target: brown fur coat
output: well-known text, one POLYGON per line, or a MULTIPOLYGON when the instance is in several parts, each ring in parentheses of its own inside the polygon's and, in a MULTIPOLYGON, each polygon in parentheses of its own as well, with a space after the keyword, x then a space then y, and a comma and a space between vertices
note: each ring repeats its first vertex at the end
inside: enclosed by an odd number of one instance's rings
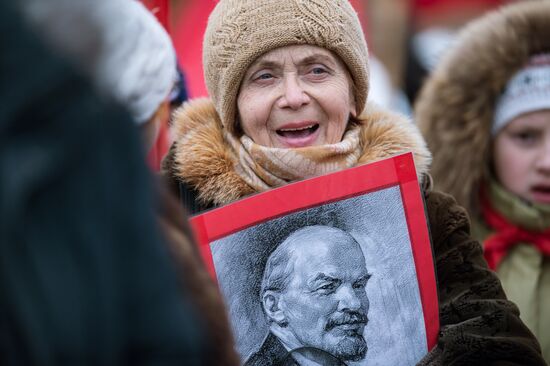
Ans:
MULTIPOLYGON (((429 168, 430 155, 416 127, 402 117, 367 106, 368 113, 361 115, 363 153, 360 163, 375 161, 406 151, 413 151, 418 173, 424 181, 426 208, 431 232, 438 285, 440 322, 441 326, 438 344, 419 364, 428 365, 544 365, 537 342, 519 318, 517 307, 506 299, 497 276, 488 269, 479 244, 469 236, 469 223, 466 213, 450 196, 430 190, 425 174, 429 168)), ((255 192, 235 173, 222 133, 220 121, 211 102, 207 100, 198 100, 183 106, 175 115, 175 125, 176 139, 164 164, 164 171, 180 186, 190 187, 195 193, 190 199, 202 201, 202 207, 219 206, 255 192)))
MULTIPOLYGON (((220 119, 212 103, 207 99, 200 99, 184 105, 174 114, 174 129, 176 140, 164 165, 171 176, 195 189, 202 204, 222 205, 256 192, 234 171, 233 162, 228 152, 229 148, 223 137, 220 119)), ((414 125, 401 116, 368 106, 369 113, 364 113, 359 119, 362 125, 361 144, 364 152, 359 160, 359 164, 372 162, 413 150, 416 167, 420 178, 424 176, 429 167, 431 156, 420 134, 414 125)))
POLYGON ((478 215, 478 192, 480 184, 489 177, 491 154, 491 129, 496 101, 508 80, 524 65, 531 55, 543 52, 550 52, 550 1, 526 1, 502 9, 471 23, 460 35, 456 45, 449 52, 424 86, 415 106, 415 118, 434 156, 431 172, 434 178, 436 188, 452 194, 471 214, 478 215))

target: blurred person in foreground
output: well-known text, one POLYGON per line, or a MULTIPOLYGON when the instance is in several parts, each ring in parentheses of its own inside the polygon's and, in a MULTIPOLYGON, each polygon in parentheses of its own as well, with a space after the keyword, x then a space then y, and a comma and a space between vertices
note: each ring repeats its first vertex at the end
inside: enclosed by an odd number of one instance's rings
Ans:
POLYGON ((279 1, 221 0, 210 16, 204 40, 203 55, 206 81, 211 98, 191 101, 177 111, 174 122, 177 137, 164 164, 165 172, 178 183, 183 203, 194 212, 221 205, 298 180, 379 160, 412 150, 426 206, 432 237, 439 297, 441 328, 437 346, 427 354, 420 364, 470 364, 544 365, 537 341, 519 318, 516 305, 506 299, 497 276, 488 269, 479 244, 469 235, 469 222, 465 211, 448 195, 432 190, 428 172, 431 156, 418 130, 409 120, 366 103, 369 90, 368 49, 357 16, 347 0, 326 0, 304 3, 298 0, 279 1))
POLYGON ((416 106, 416 118, 434 154, 433 173, 437 187, 454 195, 460 204, 467 208, 472 219, 474 237, 482 241, 489 266, 498 273, 507 296, 519 306, 521 317, 540 341, 545 359, 550 363, 550 19, 550 1, 530 1, 504 8, 470 24, 461 35, 457 44, 428 81, 416 106))
POLYGON ((0 126, 0 364, 5 365, 117 365, 121 364, 164 365, 204 365, 206 343, 197 312, 189 300, 189 293, 178 286, 175 269, 156 227, 154 217, 154 201, 151 184, 143 159, 142 145, 127 113, 120 108, 98 98, 87 81, 76 73, 61 59, 51 53, 23 24, 11 3, 2 1, 0 5, 0 50, 0 95, 2 100, 0 126))
MULTIPOLYGON (((20 4, 26 20, 32 28, 53 51, 90 79, 94 89, 102 95, 104 102, 115 102, 129 111, 135 124, 139 125, 143 142, 141 149, 148 150, 154 140, 161 114, 166 113, 168 97, 176 78, 175 55, 170 39, 158 21, 138 1, 124 0, 70 2, 59 0, 36 2, 30 0, 20 4), (67 25, 72 25, 72 33, 63 32, 67 25), (62 18, 58 18, 60 8, 64 10, 62 18)), ((125 230, 135 232, 139 237, 142 228, 159 226, 166 242, 174 265, 179 278, 179 285, 187 296, 187 301, 195 314, 200 332, 208 345, 201 355, 203 364, 237 364, 237 357, 232 347, 231 337, 223 306, 217 288, 207 273, 192 240, 192 235, 185 223, 187 218, 160 180, 152 187, 146 174, 139 177, 124 175, 126 162, 113 159, 118 164, 112 164, 113 175, 123 179, 128 191, 143 184, 155 192, 148 192, 157 208, 156 220, 151 216, 151 222, 141 221, 140 225, 126 226, 125 230)), ((142 201, 142 196, 126 197, 123 193, 112 191, 115 198, 111 204, 126 205, 126 200, 132 200, 127 207, 142 201)), ((106 124, 101 116, 90 116, 90 123, 95 122, 99 131, 107 134, 106 124)), ((99 158, 108 159, 110 153, 98 144, 95 151, 99 158)), ((149 276, 147 267, 140 267, 143 276, 149 276)), ((71 107, 70 98, 63 101, 67 109, 71 107)), ((136 280, 135 287, 148 285, 136 280)), ((90 176, 88 184, 95 184, 94 176, 90 176)), ((68 66, 61 64, 60 69, 72 70, 68 66)), ((76 116, 74 123, 78 128, 80 121, 76 116)), ((59 154, 71 154, 68 149, 59 154)), ((132 209, 124 213, 133 216, 132 209)), ((96 235, 108 235, 99 230, 96 235)), ((73 197, 74 204, 78 204, 78 199, 73 197)), ((128 119, 127 115, 121 114, 124 120, 128 119)), ((74 220, 80 220, 79 215, 75 215, 74 220)), ((180 327, 175 320, 173 326, 180 327)), ((121 136, 121 143, 127 137, 121 136)), ((145 195, 142 202, 148 202, 145 195)))

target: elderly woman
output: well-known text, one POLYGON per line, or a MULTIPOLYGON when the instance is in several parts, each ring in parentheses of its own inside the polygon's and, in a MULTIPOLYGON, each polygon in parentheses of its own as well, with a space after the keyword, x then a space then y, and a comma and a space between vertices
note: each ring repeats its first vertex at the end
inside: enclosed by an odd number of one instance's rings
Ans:
MULTIPOLYGON (((196 100, 184 105, 175 115, 176 140, 165 162, 165 171, 173 178, 188 209, 195 212, 232 202, 248 195, 284 185, 290 182, 378 160, 409 151, 413 152, 423 191, 431 230, 438 283, 441 329, 438 345, 422 360, 421 364, 514 364, 543 365, 538 344, 519 318, 517 307, 506 299, 498 279, 487 267, 479 244, 469 236, 469 224, 465 211, 449 196, 433 191, 427 173, 431 157, 419 132, 408 120, 366 104, 369 82, 367 46, 356 14, 346 0, 263 0, 221 0, 210 17, 204 41, 204 63, 206 80, 211 99, 196 100)), ((279 360, 262 360, 263 364, 277 364, 279 360)))

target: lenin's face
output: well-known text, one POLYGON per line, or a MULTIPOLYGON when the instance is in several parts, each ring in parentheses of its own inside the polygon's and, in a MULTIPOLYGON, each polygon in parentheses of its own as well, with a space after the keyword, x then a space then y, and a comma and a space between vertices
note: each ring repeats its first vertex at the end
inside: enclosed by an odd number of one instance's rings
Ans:
POLYGON ((368 347, 362 333, 366 325, 369 303, 366 292, 366 284, 369 277, 362 251, 357 243, 340 243, 336 245, 323 243, 319 238, 315 242, 305 243, 296 249, 301 254, 295 258, 294 269, 289 285, 279 299, 279 305, 285 316, 288 328, 305 347, 314 347, 328 352, 344 360, 356 361, 364 358, 368 347))

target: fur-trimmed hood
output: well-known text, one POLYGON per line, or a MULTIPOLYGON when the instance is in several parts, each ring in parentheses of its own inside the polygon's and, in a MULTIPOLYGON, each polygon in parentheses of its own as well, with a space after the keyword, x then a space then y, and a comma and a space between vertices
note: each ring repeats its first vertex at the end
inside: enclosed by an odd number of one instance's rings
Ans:
POLYGON ((453 194, 458 202, 475 215, 478 211, 478 191, 480 184, 489 178, 491 153, 491 129, 496 102, 507 82, 528 60, 533 55, 544 52, 550 52, 550 1, 528 1, 503 8, 473 22, 462 31, 455 45, 444 58, 424 86, 415 106, 415 118, 434 156, 431 172, 434 178, 436 188, 453 194))
MULTIPOLYGON (((235 171, 229 145, 224 139, 221 121, 212 102, 208 99, 198 99, 187 103, 174 112, 174 128, 175 140, 163 165, 164 172, 173 178, 184 183, 197 191, 199 200, 202 204, 224 205, 255 192, 235 171)), ((368 105, 365 112, 359 119, 363 127, 360 138, 363 151, 358 164, 372 162, 412 150, 419 178, 428 172, 431 156, 424 141, 416 127, 406 118, 396 114, 383 111, 373 105, 368 105)))

